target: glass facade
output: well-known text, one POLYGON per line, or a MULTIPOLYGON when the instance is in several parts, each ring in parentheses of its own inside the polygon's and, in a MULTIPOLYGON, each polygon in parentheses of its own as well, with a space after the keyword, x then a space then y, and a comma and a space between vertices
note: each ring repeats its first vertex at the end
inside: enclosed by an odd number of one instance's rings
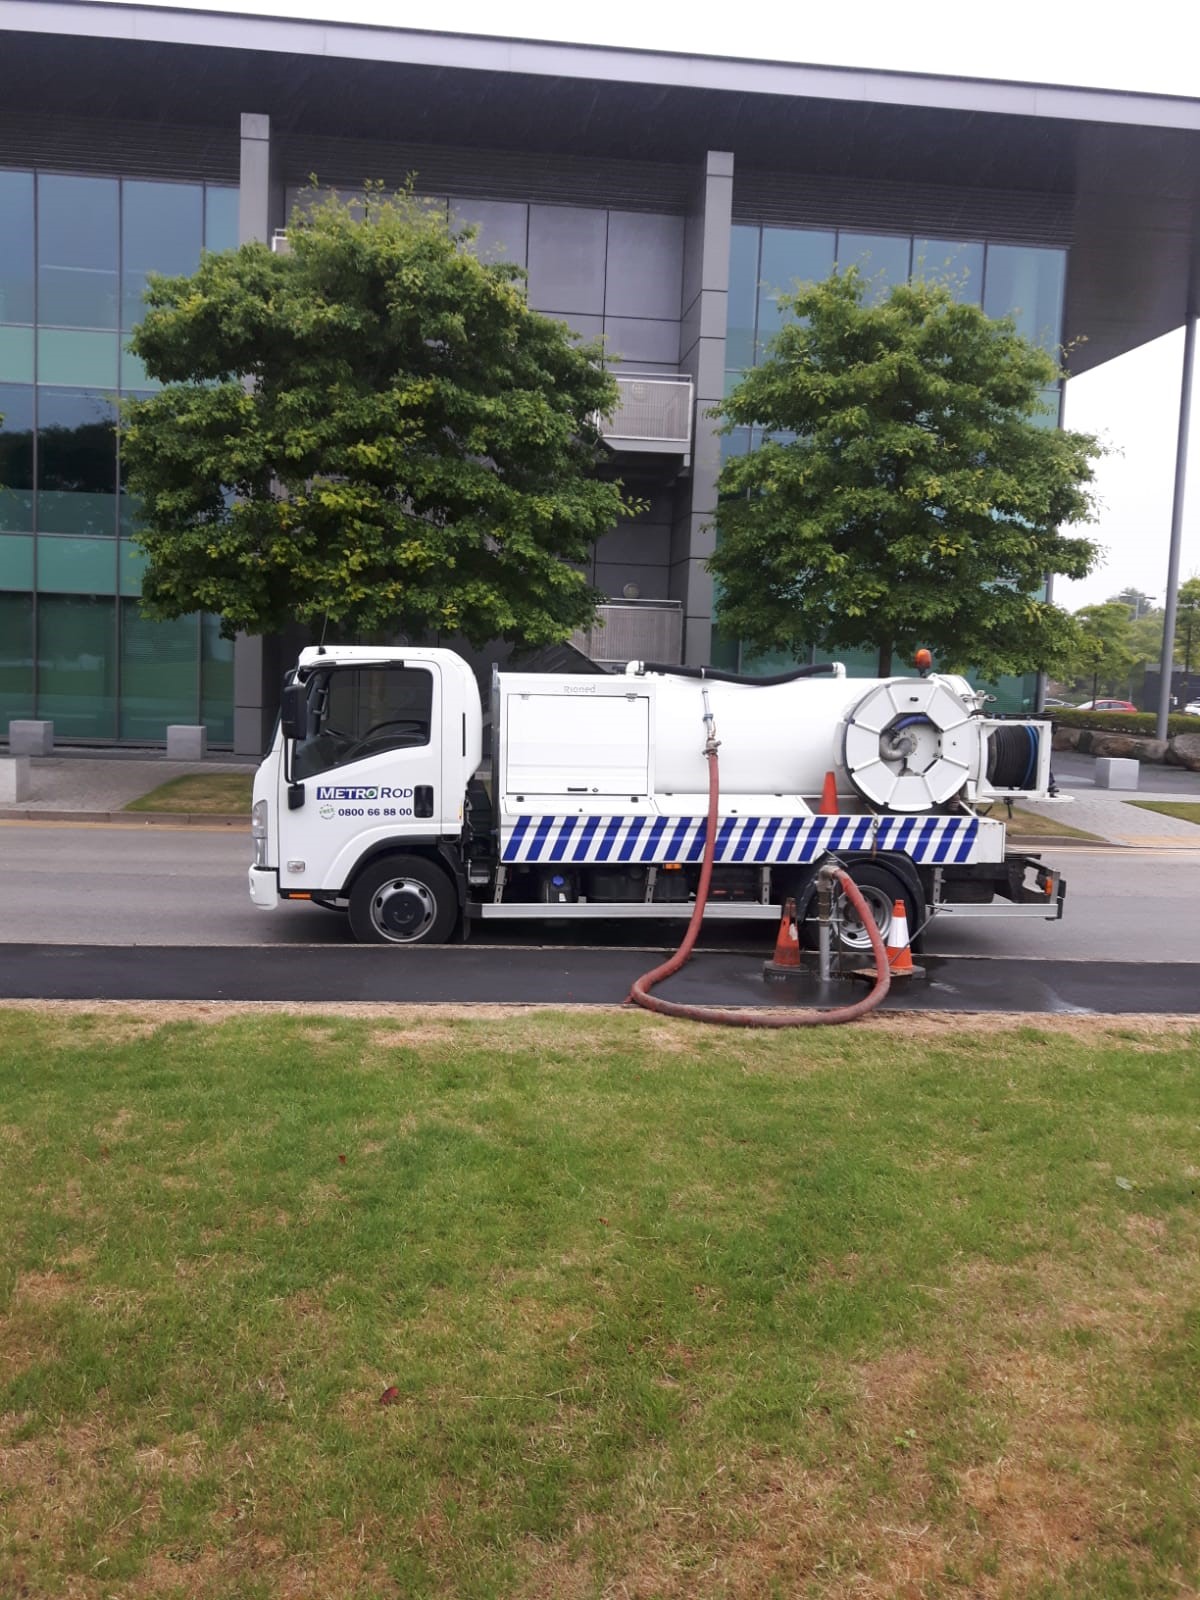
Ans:
MULTIPOLYGON (((771 338, 783 324, 779 295, 794 292, 796 285, 826 278, 835 266, 857 266, 869 283, 868 298, 881 298, 893 284, 915 276, 945 280, 959 300, 980 305, 992 317, 1012 315, 1021 334, 1053 352, 1060 343, 1067 251, 994 242, 827 230, 737 225, 732 229, 726 352, 726 391, 762 357, 771 338)), ((714 631, 713 664, 763 675, 788 669, 793 660, 779 656, 751 658, 737 642, 714 631)), ((1033 676, 990 684, 998 711, 1017 712, 1032 708, 1035 689, 1033 676)), ((722 439, 723 458, 748 452, 762 440, 759 429, 739 429, 722 439)), ((852 676, 873 676, 877 665, 874 651, 837 651, 852 676)), ((1049 428, 1058 426, 1061 394, 1056 386, 1043 394, 1046 410, 1040 421, 1049 428)))
POLYGON ((161 742, 168 723, 204 723, 215 745, 232 740, 232 644, 220 639, 217 618, 196 616, 165 624, 146 622, 137 606, 143 559, 130 540, 137 512, 121 491, 118 401, 123 394, 144 394, 154 387, 124 341, 142 314, 142 295, 148 273, 183 274, 196 270, 203 250, 224 250, 237 244, 237 190, 233 187, 47 172, 0 170, 0 719, 34 716, 51 719, 62 739, 161 742))

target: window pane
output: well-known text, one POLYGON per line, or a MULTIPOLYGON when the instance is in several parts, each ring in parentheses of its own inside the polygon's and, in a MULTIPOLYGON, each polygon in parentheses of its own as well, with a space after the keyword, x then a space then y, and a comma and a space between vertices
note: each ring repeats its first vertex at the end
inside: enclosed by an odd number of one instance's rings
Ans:
POLYGON ((232 743, 233 731, 234 643, 220 637, 220 617, 205 613, 201 619, 201 719, 207 728, 209 739, 215 743, 232 743))
POLYGON ((112 738, 115 732, 115 599, 73 596, 41 596, 38 603, 38 715, 54 721, 56 735, 77 738, 112 738))
POLYGON ((0 326, 0 381, 31 384, 34 380, 34 329, 25 327, 0 326))
POLYGON ((117 327, 118 185, 115 179, 45 175, 38 179, 38 213, 39 323, 71 327, 112 328, 117 327))
POLYGON ((33 389, 26 386, 0 385, 0 531, 23 531, 32 529, 33 451, 33 389))
POLYGON ((1039 248, 989 245, 987 249, 984 309, 990 317, 1013 315, 1020 335, 1050 350, 1059 344, 1066 255, 1064 251, 1039 248))
POLYGON ((397 748, 409 748, 429 744, 432 707, 432 674, 423 668, 388 667, 384 668, 338 669, 310 681, 310 736, 296 745, 294 762, 297 779, 310 777, 347 761, 397 748))
POLYGON ((238 243, 238 218, 239 192, 236 187, 227 188, 208 184, 206 192, 205 248, 209 251, 218 252, 236 248, 238 243))
POLYGON ((161 384, 149 376, 142 361, 122 344, 120 358, 120 387, 123 392, 140 391, 144 394, 155 392, 161 389, 161 384))
POLYGON ((192 274, 200 262, 204 228, 203 185, 126 181, 122 189, 122 327, 131 328, 143 315, 142 293, 149 271, 172 276, 192 274))
POLYGON ((0 593, 0 721, 6 722, 12 718, 27 718, 33 716, 32 594, 0 593))
POLYGON ((38 382, 44 385, 84 386, 107 389, 117 389, 119 338, 111 333, 38 328, 38 382))
POLYGON ((779 306, 779 292, 793 293, 797 284, 818 281, 828 276, 834 265, 835 235, 831 232, 769 228, 762 229, 762 247, 758 312, 758 347, 760 354, 782 323, 779 306))
POLYGON ((120 539, 119 544, 119 593, 125 596, 140 596, 142 587, 142 576, 148 564, 148 559, 140 548, 126 539, 120 539))
POLYGON ((732 230, 727 320, 726 367, 736 372, 754 365, 754 342, 760 230, 756 227, 736 226, 732 230))
POLYGON ((32 173, 0 171, 0 323, 32 323, 34 319, 34 183, 32 173))
POLYGON ((116 553, 112 539, 38 534, 38 591, 69 594, 113 594, 116 587, 116 553))
POLYGON ((982 297, 984 250, 982 243, 923 238, 914 239, 912 274, 947 283, 957 301, 979 305, 982 297))
POLYGON ((34 586, 33 535, 5 534, 0 537, 0 590, 32 590, 34 586))
POLYGON ((910 241, 908 237, 840 232, 838 239, 838 266, 843 269, 855 264, 868 283, 865 303, 872 304, 884 299, 891 287, 906 280, 909 275, 910 241))
POLYGON ((104 396, 80 390, 46 390, 39 391, 38 524, 40 530, 61 533, 114 535, 116 530, 116 447, 112 405, 104 396))
POLYGON ((137 599, 121 600, 121 671, 120 738, 142 740, 163 740, 168 723, 194 724, 197 719, 198 655, 199 646, 197 617, 191 616, 167 622, 151 622, 141 616, 137 599))

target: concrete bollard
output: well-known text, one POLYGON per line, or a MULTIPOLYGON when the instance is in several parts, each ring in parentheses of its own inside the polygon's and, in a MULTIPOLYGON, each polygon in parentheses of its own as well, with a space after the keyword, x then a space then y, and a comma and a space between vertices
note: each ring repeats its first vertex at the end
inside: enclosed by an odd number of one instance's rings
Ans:
POLYGON ((30 787, 30 760, 28 756, 21 755, 0 759, 0 805, 16 805, 28 798, 30 787))
POLYGON ((11 720, 8 725, 9 752, 11 756, 48 756, 53 753, 54 743, 53 722, 48 720, 11 720))
POLYGON ((1118 790, 1137 790, 1139 781, 1139 761, 1130 758, 1100 757, 1095 761, 1095 783, 1098 788, 1118 790))
POLYGON ((198 761, 205 757, 207 746, 207 731, 204 725, 169 725, 166 730, 166 756, 167 760, 198 761))

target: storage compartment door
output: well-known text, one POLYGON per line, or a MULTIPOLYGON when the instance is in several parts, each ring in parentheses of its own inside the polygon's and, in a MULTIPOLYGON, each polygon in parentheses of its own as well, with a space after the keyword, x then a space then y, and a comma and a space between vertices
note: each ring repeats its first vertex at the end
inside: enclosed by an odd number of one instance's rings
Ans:
POLYGON ((604 795, 644 796, 649 788, 649 700, 645 695, 603 695, 575 696, 518 693, 507 696, 505 793, 509 794, 604 795))

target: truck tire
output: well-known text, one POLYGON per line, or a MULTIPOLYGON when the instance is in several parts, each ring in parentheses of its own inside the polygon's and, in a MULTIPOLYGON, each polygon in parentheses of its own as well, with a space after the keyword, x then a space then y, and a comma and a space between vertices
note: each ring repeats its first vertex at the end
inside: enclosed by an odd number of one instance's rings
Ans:
POLYGON ((458 916, 458 897, 448 875, 437 865, 419 856, 396 855, 382 858, 370 864, 353 883, 349 897, 349 923, 356 941, 364 943, 430 944, 446 942, 458 916))
MULTIPOLYGON (((910 888, 889 868, 870 861, 855 861, 848 864, 847 870, 871 908, 884 943, 888 943, 891 930, 893 905, 897 899, 904 902, 910 941, 924 918, 910 888)), ((845 953, 870 957, 871 948, 869 937, 844 895, 835 896, 834 913, 834 948, 845 953)), ((802 934, 805 947, 815 949, 818 943, 818 924, 815 890, 807 908, 802 934)))

